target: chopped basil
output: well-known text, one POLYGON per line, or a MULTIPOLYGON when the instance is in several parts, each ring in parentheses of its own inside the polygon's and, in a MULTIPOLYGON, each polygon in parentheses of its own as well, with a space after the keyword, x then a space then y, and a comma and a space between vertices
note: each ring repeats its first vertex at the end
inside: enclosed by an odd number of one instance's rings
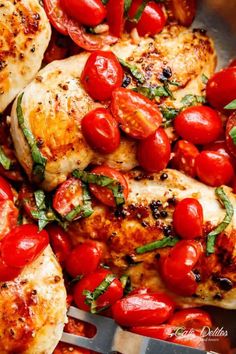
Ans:
POLYGON ((142 254, 147 252, 152 251, 156 249, 163 248, 171 246, 174 246, 179 240, 176 236, 175 238, 171 237, 164 237, 163 239, 152 242, 140 247, 136 248, 136 253, 138 254, 142 254))
POLYGON ((101 0, 104 5, 106 5, 107 4, 109 0, 101 0))
POLYGON ((169 93, 164 86, 151 87, 139 86, 135 88, 133 88, 133 91, 140 93, 150 99, 154 99, 156 97, 168 97, 169 95, 169 93))
POLYGON ((84 218, 88 217, 93 214, 93 211, 91 203, 91 198, 87 187, 84 183, 82 186, 83 192, 83 205, 79 205, 76 207, 65 216, 65 219, 70 222, 74 220, 78 217, 84 218))
POLYGON ((1 147, 0 148, 0 163, 3 167, 5 170, 9 170, 11 166, 11 161, 6 155, 1 147))
POLYGON ((125 203, 125 201, 123 193, 123 189, 120 183, 109 177, 92 173, 86 172, 87 171, 74 170, 72 174, 74 177, 80 179, 82 182, 87 183, 91 183, 104 187, 106 187, 112 191, 115 200, 116 206, 121 205, 125 203))
POLYGON ((201 77, 202 81, 202 83, 206 85, 209 79, 204 73, 203 73, 201 77))
POLYGON ((140 71, 136 65, 132 65, 123 60, 124 59, 118 58, 119 61, 122 66, 128 69, 132 75, 139 83, 143 84, 145 80, 145 78, 144 74, 140 71))
POLYGON ((217 187, 215 191, 216 196, 218 197, 220 201, 224 206, 226 210, 226 214, 222 222, 212 231, 207 235, 207 253, 210 254, 214 253, 215 249, 215 244, 216 238, 219 234, 223 232, 231 222, 234 214, 234 210, 233 206, 228 197, 224 191, 222 187, 217 187))
POLYGON ((129 20, 131 20, 133 22, 138 23, 138 21, 139 21, 146 6, 149 0, 143 0, 139 7, 138 8, 133 18, 129 20))
POLYGON ((130 276, 129 276, 126 274, 125 274, 120 277, 120 281, 124 290, 124 295, 125 295, 129 294, 132 290, 132 288, 130 276))
POLYGON ((34 194, 36 205, 38 210, 46 210, 45 198, 46 198, 45 194, 42 190, 38 190, 34 192, 34 194))
POLYGON ((236 146, 236 126, 232 128, 229 132, 229 134, 233 141, 236 146))
POLYGON ((125 14, 127 14, 131 6, 132 2, 132 0, 125 0, 124 3, 124 10, 125 14))
POLYGON ((188 107, 196 105, 199 103, 201 104, 205 104, 206 102, 206 100, 204 96, 202 96, 189 94, 185 96, 184 96, 181 101, 182 104, 186 107, 188 107))
POLYGON ((18 214, 17 221, 17 225, 22 225, 23 223, 23 215, 21 212, 18 214))
POLYGON ((162 114, 164 118, 164 120, 162 124, 164 128, 170 127, 172 123, 174 118, 179 114, 180 110, 178 109, 161 106, 160 105, 160 109, 162 114))
POLYGON ((231 110, 236 110, 236 99, 234 99, 234 100, 229 103, 229 104, 224 107, 224 109, 231 110))
POLYGON ((90 312, 93 313, 98 313, 105 309, 104 308, 100 309, 97 308, 96 300, 103 294, 104 294, 115 278, 116 277, 112 274, 108 274, 105 278, 93 292, 86 290, 83 291, 83 295, 85 295, 85 305, 86 303, 89 307, 90 305, 90 312))
POLYGON ((23 93, 18 97, 17 102, 17 106, 16 110, 18 122, 21 129, 27 141, 30 148, 33 162, 33 176, 36 177, 38 182, 42 182, 44 178, 45 167, 47 162, 47 160, 41 153, 37 145, 36 139, 35 138, 30 130, 25 126, 23 113, 21 105, 22 103, 23 93))

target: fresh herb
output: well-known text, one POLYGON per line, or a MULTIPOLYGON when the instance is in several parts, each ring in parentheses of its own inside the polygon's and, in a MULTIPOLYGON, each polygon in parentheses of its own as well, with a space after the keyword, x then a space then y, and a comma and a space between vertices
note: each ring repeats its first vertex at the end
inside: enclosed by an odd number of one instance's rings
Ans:
POLYGON ((118 206, 124 204, 125 202, 123 191, 123 188, 119 182, 109 177, 86 172, 87 171, 74 170, 72 174, 74 177, 80 179, 82 182, 87 183, 91 183, 104 187, 106 187, 112 191, 115 201, 116 205, 118 206))
POLYGON ((17 225, 22 225, 23 223, 23 215, 21 211, 18 215, 17 220, 17 225))
POLYGON ((161 106, 160 109, 162 114, 164 118, 164 120, 162 124, 164 128, 170 127, 172 123, 174 118, 179 114, 180 110, 178 109, 167 107, 161 106))
POLYGON ((91 198, 87 187, 84 183, 82 186, 83 194, 83 205, 79 205, 76 207, 65 216, 65 219, 70 222, 74 220, 77 217, 85 218, 88 217, 93 214, 93 211, 91 203, 91 198))
POLYGON ((37 145, 36 139, 35 138, 30 130, 25 126, 24 122, 24 118, 21 104, 22 104, 23 93, 18 97, 17 102, 17 106, 16 110, 18 122, 21 129, 29 145, 31 152, 33 163, 33 176, 37 178, 38 182, 42 182, 44 178, 45 169, 47 161, 47 160, 41 153, 37 145))
POLYGON ((201 77, 202 81, 202 83, 206 85, 209 79, 204 73, 203 73, 201 77))
POLYGON ((119 61, 121 65, 129 70, 132 75, 139 83, 143 84, 145 82, 145 78, 144 74, 140 71, 136 65, 132 65, 123 60, 124 59, 118 58, 119 61))
POLYGON ((229 103, 229 104, 224 107, 224 109, 231 110, 235 110, 236 108, 236 99, 234 99, 234 100, 229 103))
POLYGON ((132 2, 132 0, 125 0, 124 5, 124 11, 127 16, 127 14, 131 6, 132 2))
POLYGON ((109 0, 102 0, 102 2, 105 6, 107 4, 109 0))
POLYGON ((139 21, 146 6, 149 0, 143 0, 139 7, 138 8, 134 16, 131 20, 133 22, 138 23, 138 21, 139 21))
POLYGON ((6 155, 2 148, 0 146, 0 164, 2 165, 5 170, 9 170, 11 167, 11 161, 6 155))
POLYGON ((226 210, 226 214, 222 222, 212 231, 207 235, 207 253, 210 254, 214 253, 215 249, 215 244, 216 238, 219 234, 223 232, 231 222, 234 214, 234 210, 233 206, 228 197, 224 191, 222 187, 217 187, 215 191, 216 196, 218 197, 220 201, 224 206, 226 210))
POLYGON ((93 313, 98 313, 105 309, 103 308, 101 309, 97 308, 96 300, 103 294, 104 294, 115 278, 116 277, 112 274, 108 274, 105 278, 93 292, 86 290, 83 291, 83 295, 85 295, 85 305, 86 303, 89 307, 90 305, 90 312, 93 313))
POLYGON ((236 126, 234 126, 229 132, 229 134, 233 141, 236 146, 236 126))
POLYGON ((185 96, 184 96, 181 101, 181 103, 182 103, 184 107, 188 107, 197 105, 198 104, 205 104, 206 102, 206 100, 204 96, 202 96, 189 94, 185 96))
POLYGON ((180 240, 176 237, 174 238, 172 237, 164 237, 163 239, 152 242, 140 247, 136 248, 136 253, 141 254, 161 248, 170 247, 168 246, 173 246, 180 240))
POLYGON ((38 190, 34 192, 34 194, 36 205, 38 210, 46 210, 46 206, 45 201, 46 197, 44 192, 42 190, 38 190))
POLYGON ((137 92, 143 95, 152 100, 153 99, 157 97, 168 97, 169 95, 169 93, 164 86, 151 87, 139 86, 135 88, 133 88, 133 91, 137 92))
POLYGON ((120 281, 124 290, 124 295, 128 295, 132 290, 132 288, 130 276, 129 276, 125 274, 120 277, 120 281))

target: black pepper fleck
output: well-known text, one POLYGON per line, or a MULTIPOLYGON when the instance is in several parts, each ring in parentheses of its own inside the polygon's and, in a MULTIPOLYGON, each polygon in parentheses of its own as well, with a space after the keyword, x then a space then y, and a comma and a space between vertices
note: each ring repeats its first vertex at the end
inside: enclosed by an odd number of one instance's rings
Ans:
POLYGON ((160 177, 161 180, 163 181, 167 179, 168 178, 168 174, 166 173, 162 173, 160 177))
POLYGON ((160 215, 162 218, 166 218, 168 215, 167 211, 163 210, 161 212, 160 210, 160 215))

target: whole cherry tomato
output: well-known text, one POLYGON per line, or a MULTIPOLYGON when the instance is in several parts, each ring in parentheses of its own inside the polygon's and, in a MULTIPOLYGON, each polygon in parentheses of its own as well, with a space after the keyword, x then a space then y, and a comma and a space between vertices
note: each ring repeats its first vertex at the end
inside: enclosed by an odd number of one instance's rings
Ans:
POLYGON ((107 4, 107 22, 109 26, 109 30, 113 35, 117 37, 121 37, 123 33, 125 20, 124 13, 125 4, 125 0, 110 0, 107 4))
POLYGON ((12 267, 9 266, 3 261, 1 257, 0 258, 0 282, 4 282, 13 280, 14 279, 21 273, 21 269, 20 268, 12 267))
POLYGON ((79 22, 80 23, 86 26, 94 27, 101 23, 105 19, 106 15, 106 8, 103 4, 101 0, 61 0, 61 4, 65 11, 69 16, 69 17, 73 18, 79 22))
POLYGON ((233 167, 228 157, 216 152, 212 151, 202 151, 196 159, 196 168, 197 174, 200 180, 206 184, 215 187, 219 186, 223 184, 228 184, 232 180, 234 173, 233 167))
POLYGON ((212 321, 210 315, 205 311, 200 309, 196 309, 192 308, 194 309, 186 309, 179 311, 175 312, 173 316, 168 322, 170 325, 175 326, 182 326, 186 328, 200 329, 205 326, 212 328, 212 321))
POLYGON ((182 330, 181 326, 177 331, 175 335, 170 338, 169 341, 176 344, 181 345, 187 346, 199 349, 205 349, 205 346, 203 338, 201 336, 201 331, 196 331, 198 330, 192 331, 191 331, 184 333, 181 334, 182 330))
POLYGON ((19 192, 18 198, 20 202, 20 204, 23 208, 28 217, 33 218, 32 213, 32 211, 37 211, 37 208, 34 196, 32 187, 30 185, 24 184, 23 184, 19 192))
POLYGON ((222 130, 222 124, 220 116, 216 111, 208 107, 204 106, 194 106, 186 109, 179 114, 176 118, 174 124, 176 132, 183 138, 194 144, 207 144, 216 140, 219 136, 222 130))
POLYGON ((72 247, 71 240, 70 242, 69 236, 63 228, 55 224, 50 224, 52 225, 48 225, 47 230, 49 235, 50 241, 50 243, 55 254, 60 264, 63 264, 68 258, 70 254, 72 247))
MULTIPOLYGON (((84 277, 75 285, 74 292, 74 300, 78 308, 82 309, 86 311, 90 311, 90 306, 85 303, 86 299, 84 292, 86 290, 93 292, 105 279, 107 275, 112 274, 106 270, 99 270, 95 272, 90 274, 89 274, 84 277)), ((117 279, 114 279, 111 283, 107 288, 105 292, 103 293, 97 298, 96 303, 97 310, 100 310, 104 308, 112 305, 123 296, 123 290, 121 282, 117 279)))
POLYGON ((226 141, 224 140, 218 140, 220 141, 216 141, 205 146, 203 148, 204 151, 213 151, 225 156, 230 159, 230 157, 229 153, 227 149, 226 141))
POLYGON ((91 97, 95 100, 103 101, 111 98, 113 90, 121 86, 123 79, 123 70, 116 56, 112 52, 108 51, 94 51, 89 57, 86 63, 83 71, 81 77, 82 84, 83 84, 85 89, 91 97))
POLYGON ((66 267, 67 272, 74 278, 80 275, 85 275, 95 272, 98 267, 101 260, 101 255, 100 251, 97 247, 96 243, 92 241, 88 241, 84 243, 77 246, 72 250, 68 256, 65 267, 66 267))
POLYGON ((196 199, 192 198, 185 198, 178 203, 174 211, 173 218, 173 225, 176 232, 181 238, 186 239, 194 239, 198 237, 203 237, 203 210, 201 204, 196 199))
POLYGON ((184 140, 180 140, 175 144, 174 151, 174 156, 172 160, 171 159, 172 167, 177 169, 192 177, 196 177, 196 157, 198 156, 199 152, 199 151, 196 146, 189 142, 184 140))
POLYGON ((0 239, 8 233, 13 227, 17 225, 19 212, 15 205, 14 205, 13 201, 9 200, 2 200, 4 201, 0 201, 0 239))
POLYGON ((181 24, 187 27, 191 25, 193 21, 196 14, 197 6, 197 1, 195 0, 168 0, 165 5, 166 5, 170 19, 174 19, 178 21, 181 24))
MULTIPOLYGON (((126 200, 128 196, 128 185, 126 180, 124 176, 118 171, 112 168, 105 166, 100 166, 93 169, 92 172, 93 173, 106 176, 118 181, 123 189, 123 195, 126 200)), ((106 187, 102 187, 95 184, 90 184, 90 189, 93 195, 100 201, 104 204, 106 205, 115 207, 116 205, 112 191, 106 187)))
POLYGON ((228 150, 231 154, 232 156, 236 158, 236 145, 230 134, 231 133, 233 128, 236 128, 236 113, 233 113, 229 118, 226 125, 226 143, 228 150))
POLYGON ((170 159, 171 148, 169 140, 167 135, 163 129, 159 127, 154 134, 143 140, 139 142, 137 153, 137 158, 140 165, 142 167, 149 172, 159 172, 164 169, 167 165, 170 159))
POLYGON ((149 294, 143 294, 129 295, 116 302, 112 307, 112 311, 113 317, 118 324, 128 327, 139 326, 155 326, 161 324, 166 321, 172 316, 174 308, 174 304, 172 300, 166 295, 161 293, 151 293, 149 294))
POLYGON ((148 326, 136 326, 129 328, 130 331, 141 335, 145 336, 162 340, 168 340, 176 330, 176 327, 168 324, 162 324, 164 325, 148 326))
POLYGON ((162 116, 158 108, 154 103, 144 96, 138 93, 128 89, 123 88, 117 88, 112 94, 111 112, 119 124, 121 128, 125 133, 133 138, 140 139, 144 139, 153 134, 160 125, 162 121, 162 116))
POLYGON ((168 289, 177 294, 181 296, 191 296, 195 294, 197 289, 197 283, 195 275, 192 271, 187 272, 189 273, 184 274, 180 277, 176 278, 169 278, 167 273, 166 275, 164 271, 163 274, 165 274, 164 279, 164 281, 168 289))
MULTIPOLYGON (((164 27, 166 22, 166 18, 164 13, 160 5, 153 1, 151 1, 147 3, 137 24, 135 25, 137 29, 140 36, 150 35, 153 36, 158 33, 161 32, 164 27)), ((133 19, 135 16, 139 8, 142 4, 142 0, 133 0, 131 5, 128 15, 129 13, 129 18, 133 19)))
POLYGON ((120 142, 120 133, 119 129, 118 124, 108 111, 104 108, 96 108, 83 117, 81 124, 82 132, 86 140, 91 147, 98 152, 102 153, 107 154, 114 152, 119 146, 120 142))
POLYGON ((208 102, 214 107, 221 110, 228 104, 236 98, 236 67, 232 66, 222 70, 214 74, 209 80, 206 87, 206 93, 208 102))
POLYGON ((13 200, 13 193, 10 185, 4 178, 0 176, 0 201, 7 200, 13 200))
POLYGON ((49 238, 47 232, 44 230, 40 231, 36 225, 30 224, 26 224, 24 225, 19 225, 12 229, 2 240, 0 248, 1 254, 2 259, 8 266, 13 267, 21 268, 34 261, 43 251, 49 243, 49 238))
POLYGON ((69 213, 75 208, 78 206, 83 204, 83 196, 82 185, 81 181, 75 178, 70 178, 67 180, 59 186, 53 198, 53 207, 60 215, 64 217, 69 213))

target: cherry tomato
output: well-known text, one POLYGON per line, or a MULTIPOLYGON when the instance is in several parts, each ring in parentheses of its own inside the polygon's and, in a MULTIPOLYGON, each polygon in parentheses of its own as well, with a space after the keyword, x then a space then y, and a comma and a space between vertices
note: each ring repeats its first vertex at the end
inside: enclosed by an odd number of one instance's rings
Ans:
POLYGON ((21 268, 34 261, 43 251, 49 243, 48 233, 45 230, 39 231, 37 225, 27 224, 24 225, 19 225, 12 229, 2 240, 0 250, 1 248, 1 255, 2 259, 8 266, 13 267, 21 268))
MULTIPOLYGON (((17 159, 16 158, 14 150, 6 145, 1 145, 1 147, 5 154, 11 161, 11 166, 9 170, 6 170, 1 164, 0 167, 0 175, 2 175, 4 177, 13 181, 20 182, 24 181, 23 180, 21 167, 17 159)), ((0 135, 1 133, 2 135, 1 129, 1 125, 0 127, 0 135)), ((1 138, 3 138, 3 137, 1 134, 1 138)))
POLYGON ((220 116, 217 112, 210 108, 206 106, 195 106, 186 109, 179 114, 176 118, 174 124, 176 132, 183 138, 194 144, 207 144, 216 140, 219 136, 222 130, 222 124, 220 116))
POLYGON ((146 294, 150 292, 150 289, 145 287, 140 287, 142 288, 137 288, 133 290, 129 293, 129 295, 144 294, 146 294))
POLYGON ((229 67, 235 67, 236 65, 236 59, 234 59, 230 62, 229 67))
POLYGON ((229 159, 225 156, 219 153, 212 151, 202 151, 196 159, 196 168, 197 174, 200 180, 206 184, 215 187, 219 186, 223 184, 228 184, 232 180, 234 173, 233 167, 229 159))
POLYGON ((201 336, 201 332, 199 331, 194 331, 193 333, 189 331, 189 332, 181 334, 182 329, 180 328, 176 335, 172 337, 169 341, 176 344, 181 345, 187 346, 199 349, 205 349, 205 346, 203 338, 201 336))
MULTIPOLYGON (((90 311, 90 307, 85 303, 86 298, 83 293, 85 290, 94 291, 104 280, 108 274, 112 274, 106 270, 99 270, 95 272, 90 274, 89 274, 84 277, 75 285, 74 292, 74 300, 78 308, 82 309, 86 311, 90 311)), ((110 306, 113 304, 123 296, 123 290, 121 282, 117 279, 114 279, 104 293, 97 298, 96 303, 97 309, 101 309, 105 307, 110 306)))
POLYGON ((0 176, 0 201, 7 200, 13 200, 13 195, 12 190, 10 185, 4 178, 0 176))
POLYGON ((70 19, 61 6, 61 0, 43 0, 44 8, 48 17, 50 22, 55 29, 62 34, 67 35, 68 33, 67 27, 70 19))
POLYGON ((230 132, 235 126, 236 128, 236 113, 233 113, 229 118, 226 125, 226 144, 228 149, 232 156, 236 158, 236 145, 233 140, 231 136, 230 137, 230 132))
POLYGON ((174 18, 176 20, 181 24, 187 27, 191 25, 193 21, 196 14, 197 5, 197 1, 195 0, 167 0, 166 4, 167 8, 171 13, 171 14, 174 18))
POLYGON ((116 302, 112 307, 112 311, 113 317, 118 324, 128 327, 139 326, 155 326, 161 324, 166 321, 172 316, 174 308, 174 304, 170 298, 166 295, 161 293, 151 293, 149 294, 145 294, 129 295, 116 302))
POLYGON ((49 63, 56 60, 60 60, 66 58, 66 57, 68 53, 68 43, 67 38, 60 35, 54 31, 53 31, 49 45, 44 55, 44 62, 48 64, 49 63))
MULTIPOLYGON (((128 195, 128 186, 127 182, 125 178, 121 173, 114 169, 106 166, 99 166, 92 170, 92 173, 109 177, 119 182, 123 189, 123 194, 125 199, 127 199, 128 195)), ((112 191, 105 187, 98 186, 94 184, 90 184, 90 189, 93 195, 100 201, 104 204, 106 205, 115 207, 116 205, 112 191)))
POLYGON ((117 121, 120 125, 121 129, 127 134, 133 138, 139 139, 143 139, 148 137, 153 134, 160 125, 162 121, 162 116, 158 108, 154 103, 144 96, 131 90, 123 88, 119 88, 112 92, 111 112, 117 121))
POLYGON ((179 311, 176 312, 173 316, 168 322, 170 325, 175 326, 182 326, 186 328, 189 328, 200 329, 205 326, 212 328, 212 321, 210 315, 205 311, 200 309, 196 309, 192 308, 194 309, 186 309, 179 311))
POLYGON ((203 148, 204 151, 213 151, 225 156, 230 159, 230 156, 227 150, 226 140, 219 140, 205 146, 203 148))
POLYGON ((191 296, 195 294, 197 290, 197 283, 195 275, 192 271, 187 272, 189 273, 184 274, 177 279, 172 278, 168 278, 168 275, 164 273, 165 274, 164 278, 164 282, 165 282, 169 290, 181 296, 191 296))
POLYGON ((63 264, 69 256, 72 248, 72 245, 68 235, 60 226, 52 224, 47 226, 47 230, 49 235, 50 241, 50 243, 55 254, 60 264, 63 264))
POLYGON ((170 159, 170 155, 171 151, 170 143, 167 135, 163 129, 159 127, 154 134, 143 140, 139 142, 137 153, 137 158, 140 165, 142 167, 149 172, 159 172, 164 169, 167 165, 170 159))
POLYGON ((53 353, 54 354, 92 354, 92 352, 90 350, 82 348, 80 348, 76 346, 72 346, 71 344, 67 344, 62 342, 59 342, 53 353))
POLYGON ((174 148, 174 156, 171 162, 172 163, 172 167, 177 169, 192 177, 196 177, 196 157, 198 156, 199 152, 199 151, 196 146, 189 142, 184 140, 179 140, 176 144, 174 148))
POLYGON ((81 181, 75 178, 70 178, 60 185, 55 194, 53 198, 53 207, 60 215, 64 217, 69 213, 75 208, 78 206, 83 204, 83 198, 82 185, 81 181))
POLYGON ((206 87, 206 93, 208 102, 214 107, 218 109, 222 109, 228 104, 236 98, 236 68, 235 66, 229 67, 218 72, 213 75, 209 80, 206 87))
POLYGON ((13 280, 14 279, 21 273, 21 269, 15 267, 11 267, 6 264, 2 259, 0 256, 0 282, 4 282, 13 280))
POLYGON ((91 1, 83 0, 61 0, 61 4, 64 9, 69 17, 73 18, 76 20, 80 23, 86 26, 94 27, 101 23, 105 19, 106 15, 106 8, 103 4, 101 0, 89 0, 91 1))
POLYGON ((37 208, 33 192, 33 190, 30 185, 23 184, 19 192, 18 198, 20 202, 20 204, 23 208, 28 217, 33 218, 32 213, 32 211, 36 211, 37 209, 37 208))
POLYGON ((19 214, 18 210, 15 206, 13 202, 10 200, 6 200, 4 201, 0 201, 0 239, 8 233, 13 227, 17 225, 18 214, 19 214))
POLYGON ((173 218, 173 225, 176 232, 181 238, 188 239, 192 239, 203 236, 203 210, 201 204, 196 199, 192 198, 185 198, 178 203, 174 211, 173 218))
POLYGON ((91 54, 88 59, 86 63, 83 71, 81 77, 82 84, 83 84, 85 89, 88 93, 93 99, 101 101, 106 100, 111 98, 112 92, 115 89, 121 86, 123 79, 123 70, 118 60, 115 55, 111 52, 107 51, 96 51, 91 54))
POLYGON ((89 241, 75 247, 68 256, 66 263, 66 269, 69 274, 74 278, 80 275, 85 275, 95 272, 98 267, 101 260, 101 254, 95 242, 91 241, 89 241))
POLYGON ((148 326, 137 326, 129 328, 130 331, 141 335, 145 336, 162 340, 168 340, 172 335, 174 331, 175 333, 176 328, 174 326, 167 324, 162 324, 164 325, 148 326))
POLYGON ((109 0, 108 4, 107 5, 107 22, 109 26, 109 30, 114 36, 119 37, 123 34, 124 26, 124 14, 125 0, 109 0))
MULTIPOLYGON (((149 1, 146 5, 142 14, 136 26, 137 29, 140 36, 150 35, 153 36, 158 33, 161 32, 164 27, 166 22, 166 18, 164 13, 160 5, 159 5, 153 1, 149 1)), ((142 4, 142 0, 133 0, 129 12, 129 18, 133 19, 135 16, 139 8, 142 4)))
POLYGON ((81 124, 82 132, 86 140, 91 147, 98 152, 108 154, 113 152, 119 147, 120 143, 120 132, 116 121, 105 108, 98 108, 91 111, 86 115, 82 118, 81 124))

